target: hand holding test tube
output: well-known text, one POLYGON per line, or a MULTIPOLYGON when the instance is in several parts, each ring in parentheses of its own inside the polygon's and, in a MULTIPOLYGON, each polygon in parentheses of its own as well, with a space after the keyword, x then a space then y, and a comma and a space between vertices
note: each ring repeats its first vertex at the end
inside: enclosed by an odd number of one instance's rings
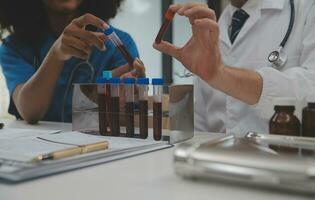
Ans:
POLYGON ((114 30, 112 26, 108 25, 104 32, 107 37, 118 49, 122 54, 123 56, 126 60, 131 68, 133 68, 133 64, 135 60, 131 54, 129 52, 123 43, 117 35, 114 30))
MULTIPOLYGON (((142 61, 133 57, 128 50, 121 40, 115 32, 112 26, 108 25, 107 25, 105 29, 104 33, 107 37, 115 46, 121 53, 122 55, 128 63, 128 66, 122 66, 120 67, 116 70, 118 73, 120 77, 122 73, 125 76, 121 78, 130 77, 144 77, 145 75, 145 69, 144 65, 142 61)), ((116 77, 115 72, 113 70, 113 76, 116 77)))

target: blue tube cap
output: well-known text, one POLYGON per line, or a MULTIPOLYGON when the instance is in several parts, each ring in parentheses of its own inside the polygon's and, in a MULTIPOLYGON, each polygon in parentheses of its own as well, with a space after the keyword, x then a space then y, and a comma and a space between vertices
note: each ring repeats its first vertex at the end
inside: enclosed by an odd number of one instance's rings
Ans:
POLYGON ((164 79, 160 78, 156 78, 152 79, 152 85, 164 85, 164 79))
POLYGON ((120 78, 111 78, 110 81, 111 84, 120 84, 121 82, 120 78))
POLYGON ((149 85, 149 78, 138 78, 137 81, 138 84, 141 85, 149 85))
POLYGON ((134 78, 125 78, 124 81, 125 84, 135 84, 136 83, 136 79, 134 78))
POLYGON ((103 71, 103 78, 107 80, 110 80, 112 77, 112 71, 103 71))
POLYGON ((106 82, 106 80, 102 77, 97 77, 96 80, 97 85, 98 84, 102 84, 106 82))
POLYGON ((104 31, 104 34, 107 36, 111 35, 114 31, 113 27, 109 25, 109 28, 104 31))

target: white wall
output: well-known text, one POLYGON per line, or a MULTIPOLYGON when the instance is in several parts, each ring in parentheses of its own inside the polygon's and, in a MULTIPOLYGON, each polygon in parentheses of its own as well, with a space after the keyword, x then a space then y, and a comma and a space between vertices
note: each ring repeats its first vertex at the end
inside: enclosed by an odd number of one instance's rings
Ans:
POLYGON ((147 77, 162 77, 162 60, 161 54, 152 47, 154 41, 161 24, 161 0, 126 0, 123 5, 121 11, 112 22, 116 27, 125 31, 131 34, 137 45, 139 50, 141 59, 145 64, 147 68, 147 77))
MULTIPOLYGON (((190 38, 192 34, 191 27, 191 26, 188 19, 184 17, 179 16, 175 16, 174 20, 173 35, 173 43, 178 46, 180 47, 184 45, 190 38)), ((177 74, 182 75, 189 72, 183 67, 183 65, 175 59, 173 59, 173 70, 174 74, 173 79, 174 77, 174 83, 179 84, 189 84, 193 82, 193 77, 187 78, 181 78, 175 74, 177 74)), ((194 2, 206 3, 208 1, 204 0, 174 0, 175 3, 179 3, 194 2)))
POLYGON ((7 115, 7 111, 9 102, 9 96, 5 81, 5 79, 4 79, 1 67, 0 68, 0 117, 2 117, 6 115, 7 115))

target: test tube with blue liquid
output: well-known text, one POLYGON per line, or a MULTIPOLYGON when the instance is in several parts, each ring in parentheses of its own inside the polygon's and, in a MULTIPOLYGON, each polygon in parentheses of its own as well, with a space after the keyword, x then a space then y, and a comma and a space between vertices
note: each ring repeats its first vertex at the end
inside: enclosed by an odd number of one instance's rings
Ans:
POLYGON ((111 88, 111 114, 110 112, 111 118, 111 135, 114 136, 120 136, 120 118, 119 120, 120 112, 120 78, 113 78, 110 80, 111 88))
POLYGON ((139 113, 140 137, 142 139, 146 139, 148 136, 148 91, 149 79, 147 78, 140 78, 137 80, 139 92, 139 113))
POLYGON ((133 65, 135 58, 133 58, 133 57, 127 49, 121 40, 115 32, 112 26, 109 25, 105 30, 104 33, 112 43, 116 46, 128 63, 131 69, 133 69, 133 65))
POLYGON ((125 113, 126 133, 127 137, 134 137, 135 132, 134 129, 134 104, 135 100, 134 95, 134 91, 135 79, 133 78, 126 78, 124 79, 125 89, 125 113))
POLYGON ((155 78, 157 79, 152 79, 153 91, 153 138, 158 141, 161 140, 162 136, 162 106, 163 90, 164 80, 159 78, 155 78))

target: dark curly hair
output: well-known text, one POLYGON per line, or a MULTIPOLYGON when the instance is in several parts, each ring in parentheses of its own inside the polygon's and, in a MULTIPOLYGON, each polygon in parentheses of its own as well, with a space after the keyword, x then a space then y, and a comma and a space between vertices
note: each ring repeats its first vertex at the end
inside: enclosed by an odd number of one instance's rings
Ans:
MULTIPOLYGON (((13 39, 19 42, 23 42, 32 44, 37 43, 42 39, 46 31, 50 30, 49 25, 45 11, 45 5, 43 0, 0 0, 0 39, 3 40, 3 35, 7 30, 13 39)), ((83 1, 79 8, 80 14, 90 13, 106 21, 116 16, 118 10, 121 4, 125 0, 83 0, 83 1)))

